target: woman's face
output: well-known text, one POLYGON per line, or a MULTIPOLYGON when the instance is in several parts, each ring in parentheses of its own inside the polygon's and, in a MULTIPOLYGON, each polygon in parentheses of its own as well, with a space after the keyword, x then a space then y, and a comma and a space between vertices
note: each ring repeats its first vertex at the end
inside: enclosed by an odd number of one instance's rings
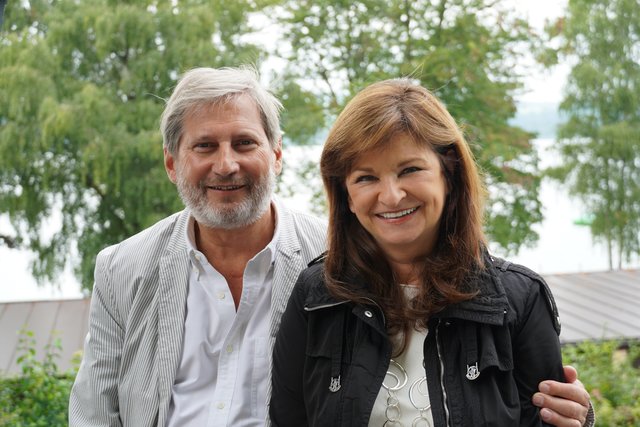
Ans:
POLYGON ((370 233, 387 256, 399 260, 412 260, 419 256, 430 254, 436 242, 440 219, 442 214, 447 192, 446 184, 438 155, 425 146, 419 146, 406 134, 398 134, 382 149, 362 154, 355 162, 351 171, 346 177, 346 185, 350 210, 354 213, 362 226, 370 233))

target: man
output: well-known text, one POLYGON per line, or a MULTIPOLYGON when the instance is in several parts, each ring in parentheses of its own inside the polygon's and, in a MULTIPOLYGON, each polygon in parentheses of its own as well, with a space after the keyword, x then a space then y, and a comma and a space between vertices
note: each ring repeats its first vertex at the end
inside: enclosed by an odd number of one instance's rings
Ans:
MULTIPOLYGON (((259 84, 257 73, 249 69, 220 69, 198 68, 185 73, 168 101, 161 120, 165 168, 187 208, 118 244, 101 251, 97 258, 89 328, 83 360, 71 393, 69 414, 71 426, 127 425, 134 426, 263 426, 266 421, 272 341, 296 277, 308 262, 324 251, 325 223, 309 215, 291 212, 273 196, 275 180, 282 167, 282 146, 279 119, 281 103, 259 84)), ((580 425, 586 414, 588 395, 581 386, 550 381, 547 393, 537 395, 557 426, 580 425)))

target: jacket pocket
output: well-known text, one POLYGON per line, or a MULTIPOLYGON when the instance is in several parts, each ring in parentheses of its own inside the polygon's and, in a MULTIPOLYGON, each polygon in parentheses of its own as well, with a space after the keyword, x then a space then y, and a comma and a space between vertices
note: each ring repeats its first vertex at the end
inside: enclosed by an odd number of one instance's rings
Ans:
POLYGON ((461 362, 465 363, 462 378, 465 400, 469 406, 471 418, 477 421, 482 420, 482 426, 495 426, 518 425, 520 418, 520 412, 518 388, 514 380, 513 371, 514 365, 510 334, 508 328, 483 324, 475 324, 467 323, 465 327, 466 331, 462 334, 465 338, 462 343, 463 354, 461 362))
POLYGON ((511 341, 511 337, 508 329, 503 327, 499 327, 482 324, 477 329, 478 353, 478 365, 480 372, 490 368, 495 368, 504 372, 513 370, 514 365, 511 341))
POLYGON ((345 317, 348 313, 345 309, 345 305, 341 303, 333 306, 316 309, 308 310, 307 340, 306 351, 307 356, 313 357, 330 358, 335 357, 337 352, 342 353, 342 346, 344 339, 344 327, 345 317))
POLYGON ((340 423, 340 406, 343 392, 342 381, 342 348, 343 330, 341 320, 343 315, 338 308, 330 308, 310 312, 308 318, 308 325, 304 379, 305 398, 307 414, 313 414, 308 419, 310 427, 330 426, 334 427, 340 423))

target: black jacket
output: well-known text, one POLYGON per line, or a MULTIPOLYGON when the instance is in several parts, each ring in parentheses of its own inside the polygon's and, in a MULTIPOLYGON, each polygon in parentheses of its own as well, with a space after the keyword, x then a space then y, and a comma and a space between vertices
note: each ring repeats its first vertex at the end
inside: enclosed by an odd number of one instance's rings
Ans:
MULTIPOLYGON (((449 307, 429 320, 427 336, 424 343, 424 362, 435 427, 482 426, 535 426, 544 425, 531 401, 540 381, 547 379, 564 380, 558 335, 560 331, 556 306, 548 287, 541 277, 527 268, 487 256, 487 269, 476 279, 479 294, 471 300, 449 307)), ((329 295, 322 279, 322 263, 316 263, 301 273, 282 319, 274 348, 270 416, 274 426, 366 426, 389 364, 392 348, 386 332, 383 313, 373 300, 370 305, 359 305, 336 300, 329 295)))

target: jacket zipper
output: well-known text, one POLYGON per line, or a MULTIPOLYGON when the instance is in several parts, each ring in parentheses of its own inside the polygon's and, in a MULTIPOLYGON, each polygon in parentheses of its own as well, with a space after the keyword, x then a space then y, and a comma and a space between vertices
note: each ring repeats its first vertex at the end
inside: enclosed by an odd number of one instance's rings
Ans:
POLYGON ((321 309, 332 307, 347 303, 347 301, 339 301, 341 302, 331 303, 310 307, 304 306, 304 310, 308 312, 315 311, 321 309))
MULTIPOLYGON (((310 307, 305 306, 304 309, 305 311, 309 312, 341 305, 346 303, 349 301, 341 301, 339 302, 331 303, 310 307)), ((369 298, 364 298, 377 308, 382 318, 383 326, 387 325, 386 324, 386 319, 384 313, 379 305, 373 300, 369 298)))
POLYGON ((443 397, 443 403, 445 414, 446 426, 450 425, 449 417, 450 419, 447 400, 447 394, 445 389, 444 380, 444 364, 442 356, 439 334, 442 319, 438 319, 438 323, 436 327, 436 345, 440 368, 441 375, 440 376, 440 383, 442 391, 443 397))

